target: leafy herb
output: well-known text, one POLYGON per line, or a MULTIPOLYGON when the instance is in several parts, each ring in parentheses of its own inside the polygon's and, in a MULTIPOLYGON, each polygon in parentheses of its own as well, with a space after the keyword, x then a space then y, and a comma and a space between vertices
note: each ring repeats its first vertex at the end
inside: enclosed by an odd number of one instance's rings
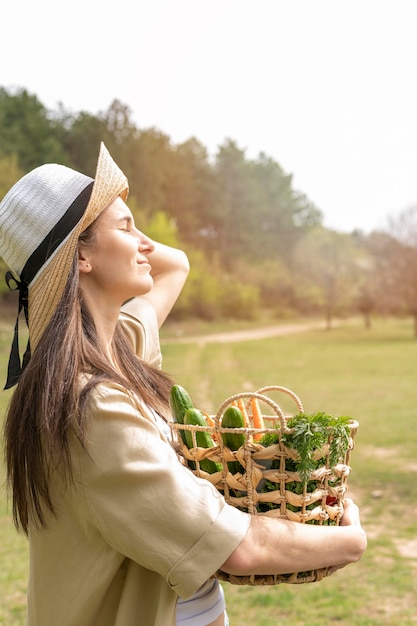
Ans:
POLYGON ((277 444, 279 441, 279 435, 274 433, 265 433, 262 437, 259 443, 265 447, 271 446, 277 444))
POLYGON ((313 471, 322 464, 313 458, 314 452, 329 443, 329 451, 328 455, 330 467, 334 467, 344 456, 348 450, 349 440, 349 417, 344 416, 336 418, 324 412, 320 412, 311 415, 303 414, 296 415, 288 420, 287 425, 293 432, 288 434, 284 433, 281 439, 286 446, 299 452, 298 471, 304 485, 307 483, 313 471))
MULTIPOLYGON (((345 416, 335 417, 323 412, 312 414, 300 414, 288 419, 287 426, 291 429, 292 433, 283 433, 280 440, 279 433, 266 433, 259 443, 265 447, 277 444, 281 440, 283 445, 298 452, 298 459, 285 458, 285 470, 289 472, 297 472, 302 480, 287 482, 285 489, 296 494, 311 493, 320 487, 320 481, 310 479, 313 472, 327 463, 331 469, 343 460, 348 449, 350 432, 349 428, 350 418, 345 416), (323 449, 323 453, 316 453, 323 449)), ((265 479, 260 486, 260 492, 272 491, 280 488, 280 483, 265 479)), ((263 512, 276 507, 272 502, 258 503, 258 511, 263 512)), ((341 479, 335 477, 328 484, 336 487, 341 479)), ((279 469, 279 460, 272 461, 272 469, 279 469)), ((286 507, 291 510, 298 512, 297 508, 287 502, 286 507)), ((306 506, 306 510, 314 508, 315 503, 306 506)))

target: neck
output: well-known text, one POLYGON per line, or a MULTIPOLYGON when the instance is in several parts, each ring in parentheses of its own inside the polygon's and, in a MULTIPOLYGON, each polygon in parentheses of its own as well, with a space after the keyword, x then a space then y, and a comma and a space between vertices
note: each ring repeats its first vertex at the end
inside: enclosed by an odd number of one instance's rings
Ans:
POLYGON ((99 342, 104 352, 111 363, 115 368, 115 363, 112 345, 116 324, 118 319, 118 315, 109 317, 105 313, 101 312, 97 314, 92 313, 96 329, 99 342))
POLYGON ((118 305, 100 301, 100 299, 95 297, 90 297, 90 295, 84 291, 83 296, 94 321, 98 339, 102 349, 112 365, 116 368, 112 345, 113 339, 120 312, 120 308, 118 305))

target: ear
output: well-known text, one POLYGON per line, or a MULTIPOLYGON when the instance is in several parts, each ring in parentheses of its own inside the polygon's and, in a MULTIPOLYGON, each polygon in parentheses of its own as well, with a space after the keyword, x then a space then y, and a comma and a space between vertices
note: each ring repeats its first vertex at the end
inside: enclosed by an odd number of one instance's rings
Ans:
POLYGON ((79 272, 82 273, 87 273, 91 272, 92 268, 85 247, 80 244, 78 246, 78 264, 79 272))

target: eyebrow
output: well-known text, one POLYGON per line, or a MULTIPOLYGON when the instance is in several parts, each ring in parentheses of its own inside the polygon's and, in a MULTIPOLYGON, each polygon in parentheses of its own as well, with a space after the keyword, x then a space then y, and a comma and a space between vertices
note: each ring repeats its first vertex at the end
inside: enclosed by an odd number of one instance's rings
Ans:
POLYGON ((120 223, 124 222, 126 221, 130 223, 133 222, 132 216, 128 215, 125 215, 117 219, 117 222, 120 223))

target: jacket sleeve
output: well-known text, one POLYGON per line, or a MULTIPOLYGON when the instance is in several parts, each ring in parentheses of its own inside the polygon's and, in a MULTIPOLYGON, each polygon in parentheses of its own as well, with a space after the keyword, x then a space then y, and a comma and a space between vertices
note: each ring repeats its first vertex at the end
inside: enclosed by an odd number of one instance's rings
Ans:
POLYGON ((81 451, 80 475, 91 516, 106 542, 116 550, 146 568, 159 573, 176 593, 184 598, 189 597, 218 569, 242 540, 249 527, 250 516, 227 504, 222 496, 210 482, 197 477, 180 463, 174 450, 164 438, 148 411, 116 385, 108 386, 100 385, 92 394, 90 401, 88 454, 81 451))

